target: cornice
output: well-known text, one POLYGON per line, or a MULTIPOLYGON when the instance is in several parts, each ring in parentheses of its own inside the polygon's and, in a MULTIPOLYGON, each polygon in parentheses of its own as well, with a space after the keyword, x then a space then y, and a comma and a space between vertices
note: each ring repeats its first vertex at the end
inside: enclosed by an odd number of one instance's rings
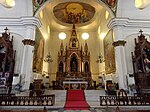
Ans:
POLYGON ((113 20, 112 18, 108 24, 108 27, 111 29, 116 26, 129 27, 136 27, 140 28, 138 27, 143 28, 150 28, 150 20, 135 19, 123 18, 113 18, 113 20))
POLYGON ((35 17, 21 17, 19 18, 0 18, 0 26, 8 26, 6 27, 11 26, 32 26, 41 27, 41 23, 39 19, 35 17))

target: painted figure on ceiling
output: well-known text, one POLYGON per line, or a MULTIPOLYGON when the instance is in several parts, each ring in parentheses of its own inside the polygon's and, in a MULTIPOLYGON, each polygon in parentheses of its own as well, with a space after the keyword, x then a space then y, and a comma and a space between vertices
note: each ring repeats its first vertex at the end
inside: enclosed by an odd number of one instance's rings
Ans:
POLYGON ((114 7, 116 4, 116 0, 106 0, 106 4, 107 3, 109 7, 114 7))

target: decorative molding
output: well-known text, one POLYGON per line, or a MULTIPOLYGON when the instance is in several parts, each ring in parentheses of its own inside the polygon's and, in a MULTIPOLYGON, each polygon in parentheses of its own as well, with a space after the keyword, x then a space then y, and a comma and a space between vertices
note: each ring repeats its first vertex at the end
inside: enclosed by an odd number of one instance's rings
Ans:
POLYGON ((115 47, 120 46, 125 46, 126 42, 127 41, 122 40, 118 40, 118 41, 113 42, 113 46, 115 47))
POLYGON ((35 45, 35 41, 30 39, 26 39, 22 40, 22 41, 24 45, 29 45, 34 46, 35 45))
POLYGON ((116 26, 129 27, 145 28, 150 28, 150 20, 140 20, 136 19, 122 18, 113 18, 113 20, 112 18, 108 24, 108 28, 112 29, 112 28, 116 26))
POLYGON ((41 27, 42 24, 41 23, 39 19, 35 17, 22 17, 20 18, 7 18, 3 19, 5 18, 0 18, 0 26, 8 26, 6 27, 13 26, 32 26, 41 27))

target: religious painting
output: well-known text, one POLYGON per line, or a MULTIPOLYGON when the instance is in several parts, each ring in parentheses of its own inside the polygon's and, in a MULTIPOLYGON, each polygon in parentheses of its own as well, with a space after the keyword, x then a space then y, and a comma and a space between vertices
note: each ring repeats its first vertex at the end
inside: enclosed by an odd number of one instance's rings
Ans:
POLYGON ((111 29, 107 34, 105 38, 104 39, 104 49, 105 63, 105 70, 106 74, 114 73, 116 71, 115 60, 115 55, 114 46, 112 45, 113 43, 113 32, 111 29))
POLYGON ((116 6, 117 0, 107 0, 105 1, 108 6, 113 8, 114 7, 116 6))
POLYGON ((61 3, 55 6, 53 10, 54 14, 54 15, 59 21, 71 24, 75 23, 76 24, 84 23, 90 21, 94 16, 95 12, 95 8, 89 4, 84 3, 80 2, 64 2, 66 3, 61 3))
POLYGON ((34 52, 33 61, 33 71, 39 73, 43 72, 42 71, 43 65, 44 51, 44 39, 39 29, 36 29, 35 40, 34 52))

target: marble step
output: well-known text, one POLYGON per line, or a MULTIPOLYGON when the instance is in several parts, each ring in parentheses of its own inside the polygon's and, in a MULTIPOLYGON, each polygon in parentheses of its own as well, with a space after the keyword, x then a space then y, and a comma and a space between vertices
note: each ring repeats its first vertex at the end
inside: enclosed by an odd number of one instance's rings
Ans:
POLYGON ((65 102, 66 100, 66 90, 45 90, 45 93, 43 94, 47 95, 51 94, 55 94, 55 101, 58 102, 65 102))
POLYGON ((85 91, 85 95, 86 101, 91 102, 99 102, 99 98, 100 100, 99 96, 101 96, 106 95, 104 90, 85 90, 84 93, 85 91))
MULTIPOLYGON (((99 96, 101 95, 105 95, 105 91, 103 90, 84 90, 85 94, 86 101, 99 102, 99 96)), ((66 92, 68 91, 64 90, 46 90, 44 94, 47 94, 45 95, 50 94, 55 94, 55 98, 56 102, 65 102, 66 100, 66 92)))

